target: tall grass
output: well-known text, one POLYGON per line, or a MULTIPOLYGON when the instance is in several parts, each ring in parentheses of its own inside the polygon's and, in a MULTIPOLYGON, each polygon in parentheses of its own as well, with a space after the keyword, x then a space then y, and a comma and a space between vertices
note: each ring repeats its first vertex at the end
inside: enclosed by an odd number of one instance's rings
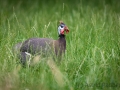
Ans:
POLYGON ((0 61, 0 90, 32 90, 34 89, 39 90, 62 90, 60 89, 67 90, 81 90, 79 89, 85 90, 92 89, 90 90, 102 89, 106 90, 107 89, 111 90, 115 89, 118 90, 120 87, 120 28, 120 14, 119 10, 120 6, 119 1, 105 0, 98 0, 100 1, 93 0, 89 1, 85 0, 81 1, 77 0, 73 2, 74 1, 56 1, 58 0, 50 1, 41 1, 37 0, 33 1, 26 1, 22 0, 18 1, 11 0, 5 0, 0 2, 0 61), (57 21, 62 20, 66 23, 70 30, 70 33, 66 35, 67 45, 67 49, 64 57, 60 65, 54 63, 51 58, 40 58, 41 62, 37 64, 33 67, 28 67, 24 68, 17 64, 18 58, 13 54, 12 49, 13 45, 17 43, 25 40, 31 37, 45 37, 57 39, 58 38, 57 29, 57 21))

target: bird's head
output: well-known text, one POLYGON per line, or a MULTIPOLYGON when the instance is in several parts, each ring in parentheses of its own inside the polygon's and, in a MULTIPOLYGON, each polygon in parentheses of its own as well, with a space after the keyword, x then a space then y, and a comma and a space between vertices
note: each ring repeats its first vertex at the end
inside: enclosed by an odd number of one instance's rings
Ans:
POLYGON ((58 34, 60 35, 64 35, 66 31, 67 34, 69 31, 68 27, 61 21, 58 23, 60 23, 58 27, 58 34))

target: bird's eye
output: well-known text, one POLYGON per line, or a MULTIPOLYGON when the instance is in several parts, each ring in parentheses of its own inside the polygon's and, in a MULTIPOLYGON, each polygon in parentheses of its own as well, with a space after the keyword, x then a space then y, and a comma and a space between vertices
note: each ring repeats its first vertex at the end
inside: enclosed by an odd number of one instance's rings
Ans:
POLYGON ((60 27, 63 28, 63 26, 60 27))

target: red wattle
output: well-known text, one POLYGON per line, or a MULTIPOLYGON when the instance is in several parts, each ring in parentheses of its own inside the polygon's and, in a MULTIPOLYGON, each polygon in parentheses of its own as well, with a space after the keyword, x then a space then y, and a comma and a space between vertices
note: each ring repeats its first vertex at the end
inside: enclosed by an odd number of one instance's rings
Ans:
POLYGON ((62 34, 64 34, 64 29, 63 29, 59 32, 62 34))

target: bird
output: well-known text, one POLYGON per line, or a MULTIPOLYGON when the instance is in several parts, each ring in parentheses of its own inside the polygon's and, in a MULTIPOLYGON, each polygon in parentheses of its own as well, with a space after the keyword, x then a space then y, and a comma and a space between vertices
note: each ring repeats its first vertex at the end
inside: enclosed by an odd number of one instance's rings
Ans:
POLYGON ((26 63, 27 58, 28 54, 28 53, 32 55, 35 55, 48 56, 52 54, 55 56, 60 58, 61 59, 63 53, 64 55, 66 48, 66 43, 65 32, 66 34, 69 33, 69 30, 65 23, 63 21, 59 21, 58 30, 58 37, 60 37, 56 40, 49 38, 41 38, 37 37, 31 38, 28 39, 23 42, 21 42, 15 45, 14 48, 15 50, 13 51, 17 51, 18 49, 19 53, 20 51, 19 56, 21 63, 25 65, 26 63))

